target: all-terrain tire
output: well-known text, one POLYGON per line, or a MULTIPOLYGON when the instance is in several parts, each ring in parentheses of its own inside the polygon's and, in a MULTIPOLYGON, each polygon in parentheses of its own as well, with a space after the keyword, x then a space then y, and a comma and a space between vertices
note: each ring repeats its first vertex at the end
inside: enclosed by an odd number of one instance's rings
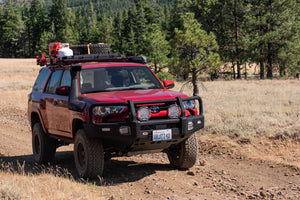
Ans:
POLYGON ((89 178, 93 179, 99 177, 97 176, 102 176, 104 165, 104 152, 102 142, 99 140, 87 138, 85 133, 83 129, 79 129, 76 134, 75 138, 74 147, 74 158, 77 171, 79 176, 83 178, 89 178))
POLYGON ((187 169, 193 167, 197 160, 198 149, 198 145, 197 138, 195 133, 194 132, 191 136, 184 141, 175 146, 169 148, 167 152, 168 158, 172 166, 182 169, 187 169))
POLYGON ((56 141, 45 134, 43 130, 42 126, 40 122, 33 124, 32 133, 32 146, 34 161, 39 164, 46 164, 52 161, 55 155, 56 149, 56 141))

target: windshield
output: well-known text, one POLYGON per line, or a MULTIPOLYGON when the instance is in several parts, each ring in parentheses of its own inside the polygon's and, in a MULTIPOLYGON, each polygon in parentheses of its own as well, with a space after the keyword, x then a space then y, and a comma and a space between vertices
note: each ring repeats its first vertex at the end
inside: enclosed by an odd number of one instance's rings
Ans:
POLYGON ((158 80, 149 69, 145 66, 123 66, 121 67, 105 67, 97 68, 83 69, 80 73, 80 90, 82 94, 87 93, 101 92, 108 91, 136 90, 141 89, 141 90, 150 89, 160 89, 163 87, 158 80))

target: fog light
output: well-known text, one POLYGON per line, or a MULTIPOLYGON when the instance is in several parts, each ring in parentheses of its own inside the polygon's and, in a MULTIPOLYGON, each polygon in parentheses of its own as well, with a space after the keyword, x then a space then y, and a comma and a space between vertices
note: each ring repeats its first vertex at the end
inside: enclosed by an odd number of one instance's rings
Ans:
POLYGON ((188 123, 188 131, 192 130, 193 128, 193 123, 194 122, 190 121, 188 123))
POLYGON ((178 118, 180 115, 180 110, 179 106, 178 106, 174 104, 172 105, 168 108, 168 114, 169 118, 174 119, 174 118, 178 118))
POLYGON ((125 135, 130 135, 131 134, 130 131, 130 127, 124 126, 120 127, 119 130, 120 134, 125 135))
POLYGON ((150 112, 151 112, 149 108, 147 107, 142 107, 140 108, 139 108, 137 112, 137 116, 140 121, 146 121, 150 119, 150 112))

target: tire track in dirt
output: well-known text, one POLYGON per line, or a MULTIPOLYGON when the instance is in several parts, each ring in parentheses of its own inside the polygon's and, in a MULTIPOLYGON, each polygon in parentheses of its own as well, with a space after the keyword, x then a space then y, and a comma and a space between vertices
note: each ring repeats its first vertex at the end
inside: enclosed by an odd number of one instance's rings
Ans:
POLYGON ((5 107, 0 109, 0 121, 1 127, 0 131, 1 139, 0 147, 4 154, 9 156, 29 154, 31 149, 31 138, 30 129, 28 123, 27 118, 23 110, 21 110, 17 108, 12 108, 10 109, 5 107))

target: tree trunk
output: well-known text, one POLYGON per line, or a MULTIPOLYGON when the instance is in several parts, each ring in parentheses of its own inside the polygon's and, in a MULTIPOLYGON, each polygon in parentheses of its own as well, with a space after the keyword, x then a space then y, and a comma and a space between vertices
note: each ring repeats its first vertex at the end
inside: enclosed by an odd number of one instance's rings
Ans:
POLYGON ((199 94, 199 89, 197 83, 197 74, 196 69, 193 69, 192 72, 192 77, 193 91, 193 96, 198 96, 199 94))
MULTIPOLYGON (((264 79, 264 72, 265 74, 264 69, 264 63, 262 59, 260 59, 260 79, 264 79)), ((262 50, 259 51, 262 52, 262 50)))
POLYGON ((262 61, 260 63, 260 79, 264 79, 264 65, 262 61))
POLYGON ((239 61, 237 61, 237 79, 241 79, 241 69, 239 61))
POLYGON ((189 73, 184 72, 184 74, 182 76, 185 82, 189 77, 189 73))
POLYGON ((272 79, 273 77, 273 75, 272 70, 273 72, 272 65, 272 47, 271 43, 268 43, 268 53, 267 58, 268 62, 267 67, 267 77, 268 79, 272 79))
POLYGON ((286 75, 285 72, 285 66, 284 65, 280 65, 279 69, 280 77, 282 77, 286 75))
MULTIPOLYGON (((264 44, 261 40, 259 43, 260 53, 259 59, 260 65, 260 79, 264 79, 265 73, 264 61, 263 56, 263 52, 264 44)), ((262 21, 262 15, 260 9, 259 11, 259 36, 265 35, 264 34, 264 30, 262 24, 263 24, 262 21)))
POLYGON ((268 62, 267 69, 267 77, 268 79, 272 79, 273 78, 272 69, 272 65, 271 64, 273 63, 268 62))
POLYGON ((234 62, 232 62, 232 69, 234 81, 236 79, 235 66, 234 62))
POLYGON ((245 68, 244 66, 245 72, 244 76, 246 81, 247 77, 247 63, 245 63, 245 68))
POLYGON ((237 7, 237 3, 236 1, 238 0, 234 0, 234 16, 235 32, 235 44, 236 50, 237 66, 237 79, 241 79, 241 75, 240 58, 240 52, 238 44, 239 36, 238 24, 237 7))

